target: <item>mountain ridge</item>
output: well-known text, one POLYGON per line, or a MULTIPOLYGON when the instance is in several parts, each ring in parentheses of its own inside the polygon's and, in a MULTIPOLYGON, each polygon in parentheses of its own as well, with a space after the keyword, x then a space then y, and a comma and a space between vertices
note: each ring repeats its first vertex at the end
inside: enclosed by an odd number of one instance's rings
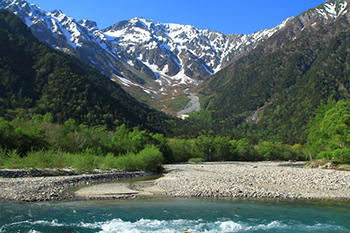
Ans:
POLYGON ((201 30, 189 25, 155 23, 143 18, 135 18, 119 22, 102 30, 98 29, 97 23, 87 20, 76 21, 59 10, 46 12, 39 7, 24 0, 1 0, 0 7, 15 13, 31 28, 36 37, 47 42, 53 47, 72 54, 83 60, 126 87, 130 85, 135 86, 154 97, 171 94, 174 88, 180 90, 186 87, 196 85, 256 47, 257 44, 265 40, 282 27, 284 23, 271 29, 263 30, 250 35, 232 34, 227 35, 209 30, 201 30), (111 36, 111 31, 113 27, 124 37, 111 36), (120 31, 127 26, 134 23, 134 27, 128 30, 120 31), (147 36, 144 40, 139 36, 143 34, 147 36))

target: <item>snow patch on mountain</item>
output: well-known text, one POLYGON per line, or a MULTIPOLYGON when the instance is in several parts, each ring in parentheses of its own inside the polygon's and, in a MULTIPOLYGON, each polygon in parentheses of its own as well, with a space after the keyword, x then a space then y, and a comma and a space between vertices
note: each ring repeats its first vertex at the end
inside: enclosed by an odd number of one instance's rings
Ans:
POLYGON ((348 5, 348 1, 344 1, 339 3, 337 2, 330 2, 323 4, 320 8, 316 8, 316 12, 318 13, 326 19, 328 20, 329 18, 336 19, 340 16, 346 13, 347 11, 346 9, 348 5))
MULTIPOLYGON (((136 57, 146 65, 151 68, 153 72, 168 76, 169 67, 163 64, 164 60, 159 60, 158 63, 153 60, 141 59, 141 55, 146 58, 148 51, 160 49, 162 53, 157 52, 160 58, 164 58, 169 57, 175 64, 179 63, 180 69, 174 74, 169 77, 174 80, 182 80, 181 83, 187 83, 193 78, 187 75, 186 69, 190 69, 193 67, 201 67, 204 73, 204 78, 213 74, 223 68, 223 61, 227 63, 235 60, 235 51, 241 51, 243 54, 246 47, 264 41, 286 25, 292 19, 289 18, 279 25, 271 29, 264 30, 250 35, 227 35, 209 30, 202 30, 190 25, 184 25, 169 23, 159 23, 155 24, 152 20, 147 20, 143 18, 133 18, 128 21, 125 21, 123 25, 119 25, 112 26, 102 31, 107 40, 112 43, 120 46, 129 54, 136 57), (191 57, 197 57, 192 61, 199 64, 196 66, 187 64, 191 57), (187 63, 186 67, 180 65, 187 63)), ((190 83, 198 83, 193 81, 190 83)))

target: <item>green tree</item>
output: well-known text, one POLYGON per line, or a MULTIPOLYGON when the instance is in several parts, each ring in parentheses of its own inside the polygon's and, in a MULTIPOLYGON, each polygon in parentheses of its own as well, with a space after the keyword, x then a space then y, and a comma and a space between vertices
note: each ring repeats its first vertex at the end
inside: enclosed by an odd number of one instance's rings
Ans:
POLYGON ((232 160, 233 158, 232 156, 231 145, 229 141, 229 138, 225 137, 222 137, 218 135, 214 138, 215 156, 215 160, 218 161, 225 161, 232 160))
POLYGON ((237 142, 236 146, 237 148, 239 159, 243 161, 251 161, 260 160, 259 155, 258 157, 257 153, 254 148, 254 145, 253 145, 249 142, 247 138, 243 138, 238 141, 237 142))
POLYGON ((319 128, 321 134, 326 140, 330 142, 329 145, 335 146, 341 149, 349 147, 350 143, 350 100, 340 100, 336 105, 336 107, 331 109, 327 111, 323 119, 320 124, 320 130, 319 128))
POLYGON ((283 159, 284 147, 281 142, 276 142, 271 140, 269 141, 261 141, 258 146, 257 151, 260 155, 262 157, 266 160, 268 161, 279 160, 283 159))
POLYGON ((169 144, 169 140, 161 134, 155 134, 153 135, 151 134, 152 139, 155 146, 157 146, 157 147, 162 154, 166 163, 170 163, 174 162, 174 155, 172 150, 169 144))
POLYGON ((215 151, 214 138, 210 136, 200 135, 195 141, 195 150, 201 158, 205 159, 205 161, 214 161, 215 159, 215 151))
POLYGON ((333 156, 343 161, 346 161, 348 157, 345 152, 350 148, 350 100, 341 100, 335 104, 333 103, 326 107, 321 104, 321 109, 316 116, 312 123, 314 124, 310 127, 309 140, 307 146, 311 152, 311 153, 316 154, 325 151, 333 152, 337 156, 333 156), (344 152, 340 153, 340 150, 344 150, 344 152))
POLYGON ((16 135, 14 127, 7 121, 2 118, 0 118, 0 146, 3 148, 11 149, 15 149, 16 147, 15 143, 16 141, 16 135))
POLYGON ((193 143, 193 139, 189 140, 185 139, 169 139, 169 144, 173 153, 174 158, 174 162, 186 162, 190 159, 192 158, 193 143))

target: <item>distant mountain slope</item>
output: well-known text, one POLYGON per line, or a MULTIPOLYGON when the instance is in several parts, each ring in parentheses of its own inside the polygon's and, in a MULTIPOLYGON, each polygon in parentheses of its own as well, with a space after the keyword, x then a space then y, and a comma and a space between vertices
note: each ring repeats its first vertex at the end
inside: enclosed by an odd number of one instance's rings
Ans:
POLYGON ((242 127, 242 122, 251 120, 248 116, 254 111, 262 107, 258 120, 254 119, 255 123, 259 123, 255 128, 271 134, 286 138, 305 140, 306 122, 312 117, 315 107, 319 105, 321 100, 326 100, 331 94, 336 98, 343 98, 348 97, 350 88, 348 80, 348 61, 346 57, 349 49, 348 39, 349 23, 349 1, 337 0, 339 1, 329 1, 296 17, 287 25, 247 55, 213 76, 203 84, 201 93, 207 96, 203 99, 205 110, 201 113, 212 118, 217 126, 232 129, 240 123, 242 132, 249 129, 242 127), (339 52, 340 57, 336 57, 339 52))
POLYGON ((189 25, 155 23, 142 18, 135 18, 117 23, 103 30, 99 30, 95 22, 87 20, 76 21, 59 10, 51 12, 46 12, 39 7, 28 3, 24 0, 0 0, 0 7, 15 13, 30 27, 36 37, 45 41, 53 47, 75 55, 80 59, 94 66, 102 72, 127 87, 131 86, 138 87, 155 98, 160 98, 159 94, 166 95, 171 93, 173 89, 182 89, 186 87, 196 85, 224 67, 246 54, 258 45, 277 32, 290 22, 291 18, 274 28, 261 31, 248 35, 231 34, 227 35, 209 30, 201 30, 189 25))
POLYGON ((0 10, 0 117, 10 118, 19 112, 35 113, 44 114, 50 111, 57 122, 64 122, 70 118, 74 119, 79 123, 90 125, 105 125, 111 128, 124 123, 129 127, 139 126, 144 129, 148 129, 154 132, 170 132, 171 126, 167 121, 175 120, 165 114, 151 109, 141 104, 124 91, 120 86, 94 68, 72 56, 53 49, 37 40, 19 17, 5 10, 0 10))

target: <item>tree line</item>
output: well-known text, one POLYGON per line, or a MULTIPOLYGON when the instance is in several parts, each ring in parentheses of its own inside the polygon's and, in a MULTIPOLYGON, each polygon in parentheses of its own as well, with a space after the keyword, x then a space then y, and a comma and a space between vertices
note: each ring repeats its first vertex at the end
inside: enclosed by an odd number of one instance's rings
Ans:
POLYGON ((167 138, 162 134, 157 134, 137 128, 129 129, 124 124, 110 131, 106 126, 90 126, 79 124, 71 118, 62 124, 54 123, 51 112, 44 115, 36 114, 29 116, 18 116, 10 122, 0 117, 0 166, 10 168, 68 167, 73 166, 80 170, 96 168, 118 168, 126 170, 160 169, 162 163, 185 162, 195 159, 199 161, 248 161, 271 160, 297 160, 304 159, 301 145, 290 146, 274 141, 261 141, 257 146, 245 138, 236 140, 223 136, 210 136, 202 135, 192 139, 167 138), (151 164, 142 166, 148 162, 151 164))
POLYGON ((163 135, 140 129, 136 127, 130 130, 124 124, 111 130, 104 126, 90 126, 79 124, 71 118, 62 124, 54 123, 52 114, 48 113, 44 115, 36 114, 24 116, 20 115, 11 121, 0 118, 0 166, 10 168, 27 167, 37 168, 50 167, 68 167, 72 166, 80 170, 90 170, 94 168, 107 169, 117 168, 127 170, 160 170, 163 163, 185 162, 244 161, 278 161, 320 159, 340 163, 350 163, 350 100, 342 100, 337 102, 331 97, 326 104, 322 102, 317 109, 315 117, 309 123, 308 141, 303 145, 299 144, 289 145, 273 139, 266 140, 262 139, 256 140, 248 137, 244 137, 236 140, 227 136, 201 135, 197 137, 188 139, 174 138, 168 138, 163 135))

